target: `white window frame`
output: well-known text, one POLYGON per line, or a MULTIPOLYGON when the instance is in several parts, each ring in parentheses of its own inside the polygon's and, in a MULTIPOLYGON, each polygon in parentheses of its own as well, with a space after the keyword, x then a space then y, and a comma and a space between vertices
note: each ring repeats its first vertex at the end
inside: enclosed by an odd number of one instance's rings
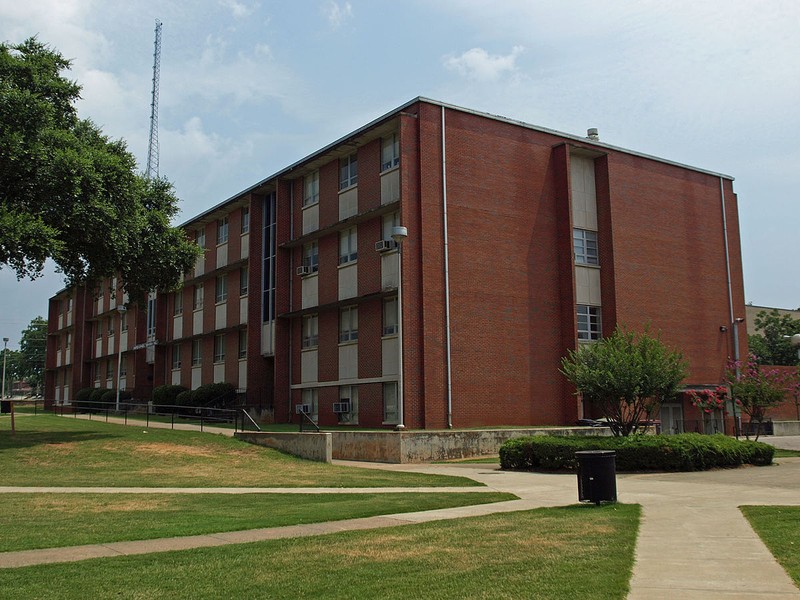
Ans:
POLYGON ((573 248, 576 264, 587 265, 599 265, 599 250, 597 236, 597 232, 595 231, 578 228, 573 228, 573 248))
POLYGON ((173 293, 173 316, 178 316, 183 314, 183 291, 182 289, 173 293))
POLYGON ((339 397, 337 401, 348 401, 350 406, 350 411, 347 413, 339 413, 339 421, 347 424, 356 425, 358 424, 358 385, 351 385, 347 386, 339 386, 339 397))
POLYGON ((302 266, 310 267, 310 271, 315 274, 319 269, 319 253, 318 242, 315 240, 304 245, 302 255, 302 266))
POLYGON ((341 344, 358 342, 358 309, 357 304, 340 308, 339 323, 339 343, 341 344))
POLYGON ((399 410, 398 387, 398 382, 385 382, 383 385, 383 422, 386 424, 395 424, 399 422, 399 410))
POLYGON ((243 207, 241 211, 241 234, 245 234, 249 233, 250 227, 250 211, 249 207, 243 207))
POLYGON ((399 166, 400 159, 399 150, 399 137, 397 133, 394 133, 389 136, 382 138, 381 143, 381 172, 387 171, 399 166))
POLYGON ((239 360, 246 359, 247 357, 247 346, 248 342, 247 329, 239 329, 238 348, 238 356, 239 360))
POLYGON ((229 234, 229 217, 225 216, 217 221, 217 245, 224 244, 228 242, 229 234))
POLYGON ((303 190, 304 190, 302 207, 312 206, 319 203, 319 171, 317 170, 304 177, 303 190))
POLYGON ((393 336, 398 335, 399 329, 399 321, 398 300, 397 296, 383 298, 382 323, 382 337, 393 336))
POLYGON ((223 333, 221 334, 216 334, 214 337, 214 351, 213 360, 214 364, 225 363, 225 334, 223 333))
POLYGON ((200 339, 192 340, 192 363, 191 363, 193 367, 202 365, 202 344, 200 339))
POLYGON ((339 266, 353 263, 357 261, 358 253, 357 230, 355 226, 344 230, 339 233, 339 266))
POLYGON ((221 274, 216 277, 215 288, 215 304, 221 304, 227 301, 228 294, 227 289, 227 274, 221 274))
POLYGON ((199 283, 194 286, 193 295, 193 310, 195 311, 203 309, 204 301, 204 283, 199 283))
POLYGON ((382 240, 392 240, 392 229, 400 225, 400 218, 399 211, 394 211, 394 212, 383 215, 382 228, 382 240))
POLYGON ((602 336, 602 314, 600 306, 592 305, 577 305, 576 312, 577 316, 578 338, 579 342, 593 342, 599 340, 602 336))
POLYGON ((311 314, 302 316, 302 320, 301 349, 314 349, 318 347, 319 340, 318 323, 318 314, 311 314))
POLYGON ((195 235, 196 244, 201 248, 205 248, 206 244, 205 227, 201 227, 196 230, 195 235))
POLYGON ((357 153, 353 153, 339 160, 339 190, 341 191, 357 185, 358 181, 358 170, 357 153))
POLYGON ((301 403, 309 405, 311 409, 308 416, 315 422, 318 420, 318 389, 314 388, 306 388, 301 391, 301 403))
POLYGON ((175 344, 172 348, 172 370, 177 370, 181 368, 181 348, 180 344, 175 344))
POLYGON ((244 297, 248 295, 249 291, 249 272, 248 267, 242 267, 240 270, 240 288, 239 293, 240 297, 244 297))

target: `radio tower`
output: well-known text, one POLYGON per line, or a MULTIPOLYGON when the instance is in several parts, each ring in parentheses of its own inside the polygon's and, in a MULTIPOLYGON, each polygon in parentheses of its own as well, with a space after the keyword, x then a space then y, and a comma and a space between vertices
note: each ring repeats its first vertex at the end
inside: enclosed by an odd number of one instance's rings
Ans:
POLYGON ((153 75, 152 84, 150 128, 148 156, 145 176, 149 179, 158 177, 159 169, 158 115, 159 91, 160 69, 161 41, 161 33, 162 23, 156 19, 154 49, 153 75))

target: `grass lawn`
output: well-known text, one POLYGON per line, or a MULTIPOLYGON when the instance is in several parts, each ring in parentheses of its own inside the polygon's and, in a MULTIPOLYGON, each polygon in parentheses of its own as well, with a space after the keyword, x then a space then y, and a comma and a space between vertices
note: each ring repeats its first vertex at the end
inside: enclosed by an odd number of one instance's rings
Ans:
POLYGON ((6 599, 63 598, 326 598, 457 598, 624 599, 627 594, 640 511, 637 505, 616 504, 599 507, 584 505, 519 512, 375 530, 175 552, 14 569, 0 570, 0 586, 6 599))
POLYGON ((0 516, 0 552, 211 533, 311 523, 488 503, 516 499, 512 494, 489 492, 467 492, 463 493, 313 494, 284 495, 274 494, 41 494, 15 493, 3 495, 0 516))
POLYGON ((798 457, 800 457, 800 451, 795 450, 791 450, 776 448, 774 458, 798 457))
POLYGON ((371 487, 472 486, 481 485, 467 478, 344 467, 299 459, 270 449, 245 443, 225 436, 206 433, 136 427, 43 414, 18 418, 15 436, 10 435, 10 418, 0 418, 0 486, 59 486, 232 487, 371 487))
POLYGON ((796 584, 800 587, 800 506, 742 506, 741 510, 753 528, 796 584))

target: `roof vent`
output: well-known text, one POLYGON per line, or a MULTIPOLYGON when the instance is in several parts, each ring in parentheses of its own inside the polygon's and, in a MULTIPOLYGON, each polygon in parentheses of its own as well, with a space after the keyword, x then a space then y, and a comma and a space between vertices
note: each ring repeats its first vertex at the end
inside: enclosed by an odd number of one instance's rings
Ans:
POLYGON ((587 139, 594 141, 598 141, 600 140, 598 130, 597 128, 589 128, 587 131, 587 139))

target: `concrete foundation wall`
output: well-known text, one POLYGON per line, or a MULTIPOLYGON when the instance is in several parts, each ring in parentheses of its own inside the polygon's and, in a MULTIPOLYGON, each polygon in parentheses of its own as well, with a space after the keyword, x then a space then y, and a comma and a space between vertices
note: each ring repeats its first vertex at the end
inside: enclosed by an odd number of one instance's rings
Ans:
POLYGON ((610 435, 610 430, 606 428, 527 428, 522 429, 438 431, 368 432, 364 431, 342 432, 333 432, 333 458, 337 459, 395 463, 418 463, 485 456, 498 454, 500 446, 509 439, 526 436, 543 435, 610 435))
POLYGON ((773 436, 787 436, 800 435, 800 421, 773 421, 773 436))
POLYGON ((304 432, 236 432, 235 437, 243 441, 280 450, 299 457, 320 462, 332 463, 332 442, 330 433, 304 432))

